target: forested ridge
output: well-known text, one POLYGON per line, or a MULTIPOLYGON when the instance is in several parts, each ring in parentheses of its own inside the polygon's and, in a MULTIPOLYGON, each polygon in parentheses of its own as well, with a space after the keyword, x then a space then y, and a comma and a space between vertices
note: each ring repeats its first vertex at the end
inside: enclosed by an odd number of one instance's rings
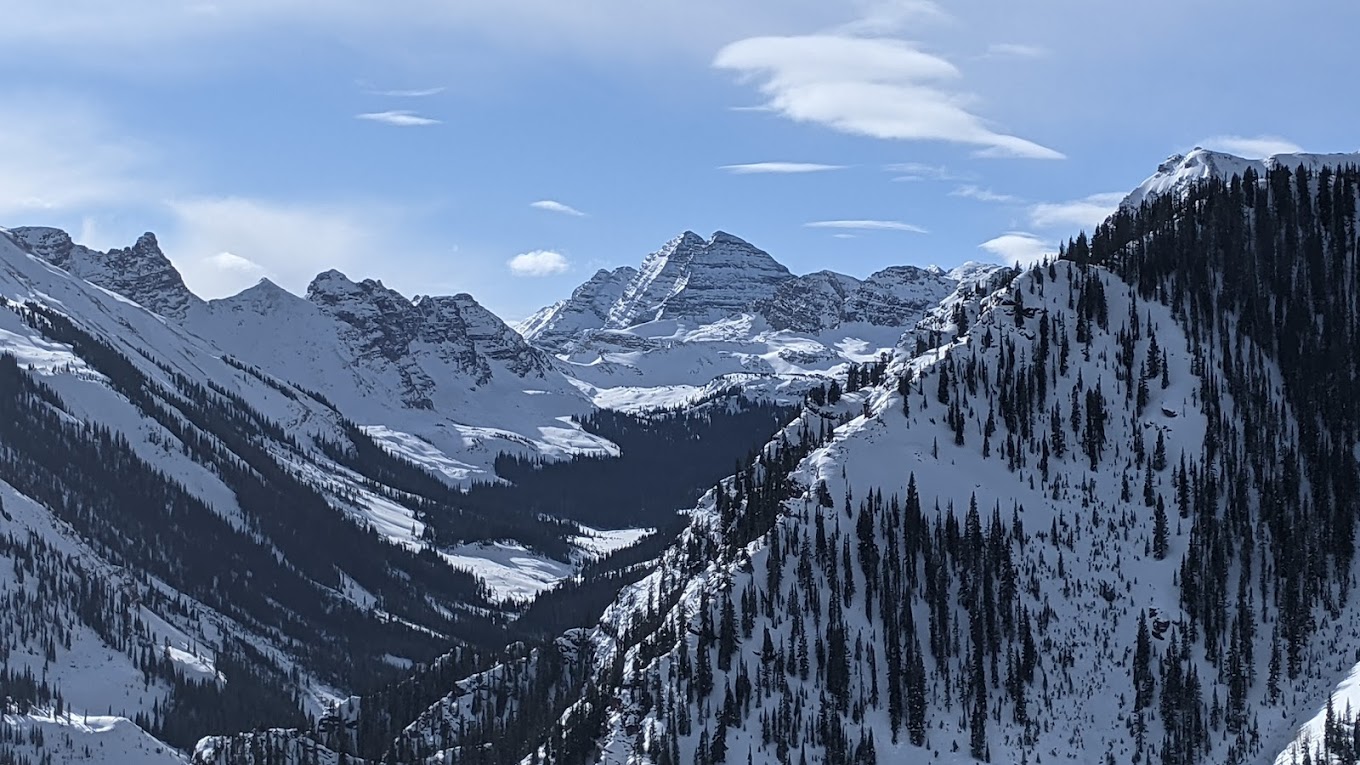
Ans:
POLYGON ((1269 761, 1282 751, 1301 762, 1355 762, 1355 710, 1328 708, 1320 735, 1295 741, 1296 721, 1309 718, 1355 661, 1360 613, 1353 601, 1357 468, 1357 338, 1360 334, 1356 167, 1272 171, 1207 182, 1121 210, 1092 233, 1067 242, 1058 262, 1029 268, 998 292, 943 306, 907 343, 917 354, 895 360, 884 377, 832 403, 809 401, 802 423, 829 413, 837 433, 798 440, 787 432, 711 494, 656 572, 626 589, 595 630, 538 650, 586 665, 584 680, 565 684, 572 697, 562 714, 545 723, 535 668, 559 661, 512 661, 429 709, 418 726, 378 761, 410 763, 438 751, 446 762, 656 763, 867 763, 913 756, 1017 762, 1243 763, 1269 761))

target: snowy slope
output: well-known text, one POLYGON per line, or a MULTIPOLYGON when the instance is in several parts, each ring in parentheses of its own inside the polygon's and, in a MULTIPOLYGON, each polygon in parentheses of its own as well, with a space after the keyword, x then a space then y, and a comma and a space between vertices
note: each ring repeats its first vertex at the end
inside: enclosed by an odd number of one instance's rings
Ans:
POLYGON ((558 561, 536 553, 518 544, 503 542, 485 542, 461 545, 440 553, 441 557, 455 567, 471 572, 484 582, 495 600, 526 604, 542 593, 576 574, 583 562, 601 558, 616 550, 628 547, 653 533, 656 529, 626 529, 605 531, 584 528, 582 534, 571 539, 579 551, 570 562, 558 561))
MULTIPOLYGON (((729 761, 857 761, 868 741, 881 761, 972 762, 973 726, 982 726, 979 748, 991 762, 1053 761, 1134 763, 1153 757, 1172 729, 1153 705, 1140 713, 1134 706, 1139 624, 1147 624, 1158 693, 1170 664, 1200 685, 1196 703, 1206 726, 1230 693, 1218 657, 1182 640, 1191 616, 1182 610, 1178 579, 1191 525, 1177 513, 1180 476, 1201 476, 1208 425, 1202 395, 1224 360, 1215 350, 1198 355, 1167 305, 1142 300, 1109 271, 1062 262, 1023 275, 994 294, 971 296, 923 324, 921 337, 948 337, 940 320, 964 315, 970 327, 962 337, 919 355, 904 347, 891 370, 910 382, 847 395, 835 406, 810 409, 771 444, 804 442, 825 419, 841 425, 797 463, 775 531, 733 548, 743 509, 733 521, 712 492, 699 506, 692 525, 649 577, 622 592, 592 635, 593 664, 603 689, 587 690, 567 710, 553 739, 524 762, 552 761, 585 730, 594 742, 585 761, 619 765, 704 760, 721 734, 729 761), (986 594, 1015 606, 998 614, 1001 662, 981 660, 988 701, 978 714, 969 678, 972 638, 985 616, 966 565, 937 580, 929 556, 901 573, 917 653, 923 657, 924 725, 919 744, 893 722, 886 695, 901 678, 889 668, 892 643, 878 574, 893 580, 886 562, 866 568, 866 542, 885 562, 914 548, 913 535, 925 529, 939 555, 946 528, 966 545, 974 506, 981 516, 980 549, 1010 549, 986 594), (1031 426, 1044 438, 1032 441, 1005 408, 1036 373, 1044 379, 1031 426), (845 706, 837 709, 827 663, 834 667, 833 631, 845 642, 845 706), (731 669, 722 667, 723 601, 737 602, 731 669), (1167 371, 1151 373, 1144 403, 1123 370, 1154 358, 1167 371), (1089 442, 1090 413, 1071 426, 1072 410, 1090 406, 1100 400, 1102 439, 1089 442), (1012 687, 1010 679, 1033 641, 1034 675, 1012 687), (1167 507, 1166 551, 1159 551, 1154 505, 1167 507), (900 501, 919 495, 922 518, 900 520, 900 501), (812 655, 810 671, 795 668, 796 645, 812 655), (1064 449, 1049 451, 1049 431, 1066 433, 1064 449), (713 691, 696 687, 703 674, 713 676, 713 691), (1005 571, 1012 571, 1016 587, 1005 595, 1005 571), (603 722, 603 736, 594 739, 594 719, 603 722), (924 575, 931 584, 906 584, 924 575)), ((1207 761, 1287 762, 1299 724, 1316 740, 1323 719, 1317 701, 1350 672, 1360 608, 1344 605, 1309 642, 1307 672, 1279 680, 1284 692, 1272 700, 1259 682, 1243 702, 1249 716, 1240 741, 1226 733, 1205 742, 1207 761)), ((425 723, 410 745, 437 760, 459 741, 456 731, 485 717, 474 708, 448 705, 430 711, 443 723, 425 723)), ((1251 639, 1250 670, 1265 677, 1271 658, 1269 629, 1257 629, 1251 639)), ((1334 704, 1338 717, 1353 694, 1353 679, 1345 679, 1334 704)), ((1221 390, 1217 403, 1232 417, 1237 405, 1221 390)), ((743 494, 727 483, 728 504, 743 494)), ((500 713, 516 715, 514 695, 500 713)))
POLYGON ((455 485, 495 479, 492 464, 500 453, 536 453, 550 460, 584 452, 612 451, 612 445, 584 432, 568 419, 589 412, 593 405, 557 372, 550 361, 468 296, 418 298, 414 302, 374 281, 354 282, 334 270, 316 277, 305 300, 265 280, 240 294, 192 308, 183 326, 238 359, 321 395, 347 417, 368 429, 388 449, 439 474, 455 485))
POLYGON ((167 318, 180 319, 191 308, 203 302, 190 292, 181 277, 160 249, 155 235, 147 232, 131 247, 98 252, 77 243, 63 230, 41 227, 21 227, 10 230, 10 236, 25 248, 74 275, 124 296, 167 318))
POLYGON ((1240 176, 1249 168, 1263 178, 1270 169, 1278 167, 1293 169, 1303 167, 1314 171, 1324 167, 1340 167, 1360 164, 1360 153, 1312 154, 1308 153, 1278 154, 1261 159, 1250 159, 1197 147, 1189 153, 1172 155, 1159 166, 1157 171, 1126 196, 1121 206, 1135 209, 1144 201, 1154 196, 1179 191, 1208 178, 1227 180, 1235 176, 1240 176))
MULTIPOLYGON (((177 580, 176 554, 216 562, 218 578, 264 577, 265 569, 240 565, 242 549, 256 549, 275 563, 309 534, 343 537, 366 548, 336 558, 312 581, 284 564, 290 582, 256 581, 261 591, 290 586, 287 596, 352 616, 352 627, 368 635, 422 631, 422 640, 388 648, 391 664, 404 666, 448 645, 452 638, 434 630, 470 603, 450 595, 465 580, 471 606, 484 607, 471 578, 450 566, 427 574, 446 591, 429 590, 413 601, 386 603, 373 583, 401 583, 409 572, 382 566, 395 555, 383 539, 413 552, 394 564, 415 567, 425 525, 405 491, 385 486, 326 456, 319 444, 348 444, 347 416, 316 391, 254 368, 173 319, 78 277, 31 251, 37 247, 0 229, 0 353, 15 357, 18 372, 44 386, 48 410, 69 428, 87 427, 91 442, 102 427, 137 460, 121 463, 127 482, 147 483, 152 474, 183 490, 186 501, 163 508, 175 520, 166 537, 224 522, 237 534, 230 549, 182 549, 153 531, 128 539, 115 514, 80 529, 61 521, 56 510, 0 481, 0 648, 2 671, 35 677, 76 716, 75 723, 16 706, 6 720, 7 730, 41 730, 62 743, 99 752, 97 762, 179 762, 139 731, 157 729, 178 684, 232 688, 234 675, 219 670, 220 651, 230 644, 250 645, 252 660, 271 667, 283 697, 296 693, 304 709, 316 714, 346 692, 333 688, 334 666, 323 669, 311 648, 297 643, 299 631, 314 627, 287 623, 286 604, 272 598, 254 612, 241 603, 208 605, 177 580), (270 539, 264 516, 286 519, 294 508, 244 504, 237 491, 287 486, 297 479, 335 512, 334 524, 283 531, 290 539, 270 539), (169 562, 163 577, 148 574, 140 548, 169 562), (229 479, 223 466, 248 464, 257 478, 229 479), (82 535, 101 522, 111 533, 95 541, 82 535), (54 323, 70 321, 69 333, 54 323)), ((579 431, 558 408, 564 401, 588 411, 589 402, 554 372, 544 356, 466 297, 404 301, 414 366, 450 379, 456 368, 466 392, 435 399, 451 406, 475 406, 478 381, 490 390, 492 375, 513 377, 511 393, 531 403, 507 404, 525 420, 533 418, 532 402, 543 401, 534 432, 549 448, 574 448, 579 431)), ((248 296, 297 312, 275 318, 331 332, 376 354, 382 354, 383 331, 366 334, 308 302, 265 287, 248 296)), ((452 461, 443 452, 407 433, 377 426, 374 441, 436 471, 452 461)), ((537 447, 529 438, 509 430, 458 424, 457 454, 476 453, 507 437, 528 451, 537 447)), ((74 269, 121 264, 83 252, 63 262, 74 269)), ((190 301, 181 320, 215 316, 216 306, 190 301)), ((155 243, 147 238, 118 257, 149 258, 155 243)), ((70 454, 50 454, 44 459, 58 476, 70 454)), ((591 537, 580 542, 582 561, 603 543, 591 537)), ((326 372, 339 375, 346 362, 332 358, 326 372)), ((443 472, 452 484, 461 478, 452 466, 443 472)), ((399 379, 374 395, 394 395, 399 379)), ((185 579, 211 593, 217 585, 185 579)), ((611 446, 582 439, 597 451, 611 446)), ((0 444, 7 457, 17 444, 0 444)), ((286 347, 272 345, 288 363, 286 347)))
POLYGON ((67 713, 59 716, 47 710, 30 714, 12 714, 7 711, 0 716, 0 736, 13 743, 0 745, 0 752, 18 758, 17 762, 43 763, 43 757, 53 757, 56 763, 117 763, 121 765, 184 765, 188 758, 150 736, 124 718, 67 713))
MULTIPOLYGON (((1144 538, 1152 532, 1148 514, 1115 512, 1121 523, 1092 527, 1091 497, 1099 498, 1094 513, 1107 517, 1119 500, 1121 469, 1088 470, 1075 454, 1054 462, 1057 480, 1043 481, 1030 454, 1028 466, 1011 471, 1004 457, 980 458, 980 442, 987 410, 971 404, 965 444, 956 447, 952 433, 943 427, 944 408, 935 397, 936 368, 946 349, 959 365, 972 356, 986 358, 995 369, 995 352, 1004 342, 1033 341, 1036 318, 1016 328, 1004 298, 994 297, 963 343, 913 359, 902 358, 896 371, 912 370, 918 381, 906 398, 888 389, 848 398, 844 408, 851 413, 867 403, 871 415, 855 417, 837 431, 834 440, 806 457, 795 476, 808 493, 787 503, 789 516, 779 523, 785 546, 810 539, 815 515, 851 534, 853 521, 841 513, 842 498, 881 490, 887 496, 906 497, 907 479, 913 475, 925 508, 937 505, 962 515, 972 499, 987 512, 999 506, 1007 518, 1020 507, 1025 529, 1032 535, 1044 532, 1061 518, 1077 540, 1063 551, 1067 571, 1080 571, 1085 587, 1075 591, 1056 571, 1058 548, 1050 541, 1028 546, 1029 556, 1016 563, 1021 570, 1039 575, 1031 611, 1053 607, 1058 616, 1037 637, 1044 645, 1059 646, 1081 639, 1091 623, 1076 616, 1094 609, 1106 613, 1114 636, 1122 636, 1141 610, 1175 611, 1176 595, 1169 585, 1174 565, 1155 561, 1121 539, 1128 529, 1144 538), (810 489, 825 480, 837 506, 818 509, 810 489), (1124 572, 1112 569, 1103 552, 1117 540, 1125 551, 1124 572), (1103 601, 1098 584, 1120 584, 1115 604, 1103 601), (981 338, 990 330, 996 342, 990 353, 981 348, 981 338)), ((1127 755, 1127 733, 1107 724, 1120 714, 1108 687, 1126 660, 1121 637, 1069 665, 1044 669, 1052 697, 1034 751, 1065 750, 1079 730, 1086 736, 1083 751, 1127 755)), ((1110 440, 1120 444, 1161 431, 1172 445, 1191 445, 1202 439, 1204 424, 1195 406, 1187 345, 1162 307, 1138 305, 1138 314, 1150 312, 1178 383, 1158 394, 1145 418, 1121 418, 1111 425, 1110 440), (1163 407, 1176 411, 1176 418, 1161 414, 1163 407)), ((770 550, 754 543, 729 564, 715 563, 687 582, 673 611, 693 624, 701 599, 753 588, 759 598, 771 596, 764 584, 770 550)), ((599 637, 602 661, 624 650, 625 674, 668 673, 676 660, 674 648, 642 665, 629 657, 641 650, 618 645, 614 639, 636 616, 633 608, 658 596, 668 577, 664 569, 622 596, 599 637)), ((942 757, 944 762, 969 760, 949 755, 955 741, 967 747, 968 735, 946 711, 952 706, 943 695, 932 697, 931 751, 923 752, 903 742, 893 747, 881 733, 889 728, 886 714, 877 711, 861 725, 876 734, 878 755, 892 761, 912 756, 942 757)), ((626 691, 624 709, 611 717, 601 762, 630 763, 637 752, 624 728, 664 724, 648 715, 630 714, 626 691)), ((865 618, 862 594, 845 607, 847 631, 885 656, 880 622, 865 618)), ((1066 272, 1042 292, 1027 278, 1018 287, 1038 293, 1026 306, 1058 313, 1067 305, 1066 272)), ((728 749, 744 753, 750 745, 766 763, 774 754, 761 746, 758 728, 730 729, 728 749)), ((786 619, 758 617, 753 628, 755 637, 769 629, 777 646, 788 639, 790 624, 786 619)), ((868 690, 870 665, 856 662, 851 697, 868 690)), ((1097 378, 1110 400, 1123 400, 1111 368, 1097 378)), ((1025 727, 1005 725, 990 734, 994 743, 1026 735, 1025 727)), ((1092 348, 1092 357, 1113 360, 1113 337, 1107 335, 1092 348)), ((1077 378, 1074 373, 1059 381, 1052 400, 1067 400, 1077 378)), ((701 725, 695 720, 695 733, 680 744, 682 761, 693 751, 701 725)), ((1127 315, 1127 303, 1112 299, 1111 315, 1127 315)), ((810 589, 834 593, 823 578, 810 589)), ((738 651, 743 655, 760 652, 758 642, 738 651)), ((794 560, 777 561, 791 577, 794 560)), ((920 625, 928 621, 926 610, 918 606, 920 625)), ((1089 365, 1081 370, 1091 374, 1101 365, 1089 365)), ((1011 761, 994 749, 994 760, 1011 761)))
POLYGON ((558 373, 549 357, 525 343, 516 333, 467 295, 407 298, 373 280, 354 282, 335 270, 318 275, 304 300, 265 280, 233 297, 204 303, 189 291, 150 233, 131 247, 100 253, 73 242, 65 231, 31 227, 8 230, 8 240, 51 264, 161 315, 173 326, 205 340, 197 345, 228 355, 310 392, 320 393, 347 419, 395 436, 383 442, 401 456, 429 467, 455 485, 496 479, 491 465, 499 453, 536 454, 551 460, 586 452, 610 451, 613 446, 580 430, 569 418, 590 412, 593 404, 558 373))

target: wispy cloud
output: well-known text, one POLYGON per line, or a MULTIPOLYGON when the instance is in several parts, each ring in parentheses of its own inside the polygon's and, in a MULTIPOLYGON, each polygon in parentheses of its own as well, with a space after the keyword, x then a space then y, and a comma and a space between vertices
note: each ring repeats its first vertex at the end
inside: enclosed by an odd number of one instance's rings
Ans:
POLYGON ((894 231, 924 234, 928 233, 927 229, 917 225, 893 220, 857 219, 847 219, 845 220, 827 220, 808 222, 803 225, 809 228, 872 231, 894 231))
POLYGON ((770 109, 790 120, 822 125, 844 133, 894 140, 954 142, 978 147, 978 156, 1059 159, 1063 154, 1032 141, 993 130, 985 120, 964 107, 973 98, 956 87, 962 73, 946 59, 920 50, 915 44, 901 40, 825 34, 783 37, 754 37, 731 43, 719 51, 712 65, 736 73, 746 81, 755 82, 770 109))
POLYGON ((33 214, 90 214, 96 208, 163 193, 146 179, 154 175, 154 153, 150 148, 126 139, 125 134, 110 126, 101 115, 80 104, 49 98, 34 98, 9 94, 0 99, 0 157, 4 157, 0 183, 0 225, 17 225, 33 214))
POLYGON ((536 250, 519 254, 509 260, 507 264, 512 274, 521 277, 543 277, 563 273, 569 269, 569 262, 563 255, 557 252, 548 250, 536 250))
POLYGON ((896 174, 893 181, 962 181, 971 179, 970 175, 956 172, 945 166, 913 162, 893 163, 884 165, 884 171, 896 174))
POLYGON ((1013 195, 994 192, 990 189, 984 188, 974 185, 962 185, 950 192, 949 196, 971 199, 984 202, 1005 203, 1016 203, 1022 201, 1019 197, 1013 195))
POLYGON ((725 165, 718 168, 733 174, 799 174, 821 172, 844 169, 842 165, 794 162, 760 162, 756 163, 725 165))
POLYGON ((878 0, 869 4, 861 18, 835 27, 834 31, 844 34, 865 35, 880 35, 896 33, 909 27, 927 23, 938 23, 951 21, 952 17, 937 3, 932 0, 878 0))
POLYGON ((1287 139, 1278 136, 1264 135, 1251 137, 1234 135, 1220 135, 1204 139, 1199 145, 1207 148, 1214 149, 1250 158, 1262 158, 1277 154, 1299 153, 1305 151, 1299 145, 1287 139))
POLYGON ((1090 230, 1106 219, 1117 207, 1126 194, 1122 192, 1097 193, 1081 199, 1054 203, 1042 203, 1032 206, 1029 211, 1032 225, 1041 228, 1069 227, 1090 230))
POLYGON ((432 96, 444 92, 447 88, 443 86, 419 89, 394 89, 384 90, 365 87, 363 91, 369 95, 386 97, 405 98, 420 98, 432 96))
POLYGON ((399 127, 410 127, 427 126, 441 124, 440 120, 423 116, 409 110, 391 110, 379 112, 356 114, 357 119, 366 120, 399 127))
POLYGON ((1009 58, 1034 59, 1046 57, 1050 52, 1043 46, 1015 43, 999 43, 989 46, 987 56, 994 58, 1009 58))
POLYGON ((586 217, 585 213, 569 205, 553 200, 540 200, 531 203, 530 207, 541 210, 551 212, 577 217, 586 217))
POLYGON ((452 3, 429 0, 196 0, 187 3, 162 0, 122 0, 113 3, 94 0, 6 0, 0 34, 0 59, 8 54, 36 52, 70 64, 72 59, 109 66, 164 69, 167 56, 191 66, 251 64, 256 47, 240 43, 257 34, 284 31, 341 40, 349 47, 404 64, 460 56, 464 62, 484 62, 491 45, 517 56, 555 54, 567 51, 594 57, 647 57, 662 52, 706 57, 725 42, 769 30, 823 27, 840 17, 833 4, 782 0, 594 0, 586 5, 558 0, 458 0, 452 3))
POLYGON ((1049 254, 1056 253, 1057 248, 1032 233, 1012 231, 982 243, 978 246, 1010 265, 1027 265, 1037 262, 1049 254))

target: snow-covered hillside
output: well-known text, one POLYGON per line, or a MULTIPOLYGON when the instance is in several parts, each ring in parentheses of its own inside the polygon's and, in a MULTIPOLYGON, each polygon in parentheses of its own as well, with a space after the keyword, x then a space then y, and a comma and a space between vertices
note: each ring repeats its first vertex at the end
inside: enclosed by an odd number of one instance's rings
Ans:
POLYGON ((1120 206, 1135 209, 1143 202, 1157 195, 1185 191, 1210 178, 1228 181, 1234 176, 1241 176, 1249 169, 1264 178, 1271 169, 1283 168, 1293 171, 1301 167, 1314 172, 1324 167, 1336 168, 1360 164, 1360 153, 1336 153, 1328 154, 1294 153, 1275 154, 1261 159, 1250 159, 1197 147, 1187 154, 1175 154, 1167 158, 1156 171, 1125 197, 1120 206))
MULTIPOLYGON (((1356 761, 1354 670, 1360 626, 1354 532, 1360 515, 1355 364, 1337 361, 1356 341, 1358 170, 1340 159, 1317 168, 1245 166, 1241 184, 1212 175, 1173 194, 1157 193, 1066 248, 1066 259, 956 293, 934 309, 897 346, 883 383, 810 397, 806 409, 754 461, 703 498, 687 529, 648 576, 623 590, 592 632, 569 634, 453 687, 391 740, 362 742, 351 753, 416 762, 447 762, 484 752, 486 761, 566 764, 977 762, 1350 763, 1356 761)), ((201 762, 255 763, 240 751, 201 762)))
MULTIPOLYGON (((662 765, 1034 762, 1273 765, 1356 762, 1359 494, 1360 354, 1357 155, 1290 155, 1256 162, 1200 150, 1165 164, 1107 223, 1065 245, 1063 259, 1024 270, 890 268, 864 281, 826 271, 796 277, 767 254, 729 234, 679 236, 636 268, 605 271, 513 332, 466 297, 408 299, 375 282, 322 273, 304 300, 266 283, 224 302, 169 301, 159 314, 71 276, 63 267, 114 283, 110 255, 76 250, 52 232, 0 239, 0 383, 0 600, 15 640, 0 645, 0 681, 29 698, 4 724, 143 750, 138 727, 181 742, 185 710, 238 710, 242 687, 281 707, 232 717, 251 733, 204 738, 193 750, 199 765, 418 763, 662 765), (516 533, 570 536, 571 564, 615 551, 593 580, 496 533, 502 519, 446 492, 479 468, 469 441, 521 440, 524 455, 591 448, 561 407, 657 408, 706 402, 731 392, 800 402, 801 414, 697 503, 677 540, 619 550, 634 534, 595 534, 534 516, 516 533), (610 603, 591 629, 524 629, 494 660, 458 640, 497 621, 501 599, 522 600, 566 580, 580 600, 536 602, 547 612, 610 603), (259 689, 272 683, 305 698, 311 721, 259 689), (268 331, 279 316, 309 342, 268 331), (349 697, 359 671, 373 692, 349 697), (485 420, 455 418, 486 401, 485 420)), ((116 262, 156 274, 145 239, 116 262)))
POLYGON ((593 410, 591 402, 557 371, 548 355, 529 346, 520 336, 466 295, 409 299, 373 280, 355 282, 333 270, 314 279, 304 300, 265 280, 238 295, 192 307, 182 326, 236 358, 321 395, 348 418, 361 425, 386 448, 437 473, 454 485, 495 479, 492 463, 499 454, 508 453, 559 459, 575 454, 613 451, 613 445, 582 430, 571 419, 593 410))
MULTIPOLYGON (((175 760, 137 727, 184 747, 206 730, 319 713, 360 678, 431 658, 483 621, 494 622, 498 603, 467 568, 437 554, 438 541, 553 540, 560 527, 533 517, 479 517, 450 507, 450 487, 420 467, 450 459, 423 440, 379 425, 371 438, 320 392, 260 369, 191 332, 166 314, 213 316, 217 305, 188 301, 180 310, 152 313, 127 297, 85 281, 46 259, 66 251, 65 265, 110 281, 159 254, 150 236, 126 252, 90 253, 53 234, 0 232, 0 588, 0 685, 18 706, 7 709, 0 756, 25 753, 33 739, 51 735, 48 752, 96 750, 119 762, 175 760), (419 457, 404 463, 390 453, 419 457)), ((455 363, 469 388, 493 374, 553 375, 543 356, 466 298, 438 298, 406 304, 422 314, 392 318, 440 340, 411 339, 412 352, 448 380, 455 363)), ((582 537, 563 577, 600 552, 600 539, 582 537)), ((557 376, 559 394, 584 411, 590 403, 557 376)), ((548 432, 580 433, 553 413, 548 432)), ((300 298, 277 296, 293 310, 313 305, 300 298)), ((503 431, 489 429, 474 437, 494 441, 503 431)), ((326 315, 299 311, 298 316, 322 322, 326 315)))
POLYGON ((191 294, 151 233, 143 236, 132 247, 99 252, 73 242, 65 231, 30 227, 9 230, 10 240, 57 267, 150 309, 176 327, 208 341, 207 346, 308 391, 318 393, 347 419, 372 430, 386 448, 437 473, 454 485, 495 479, 492 463, 500 453, 536 455, 548 460, 612 450, 612 445, 579 429, 570 419, 592 411, 592 403, 556 370, 549 356, 533 348, 468 295, 407 298, 373 280, 354 282, 335 270, 318 275, 303 299, 265 280, 233 297, 206 302, 191 294))

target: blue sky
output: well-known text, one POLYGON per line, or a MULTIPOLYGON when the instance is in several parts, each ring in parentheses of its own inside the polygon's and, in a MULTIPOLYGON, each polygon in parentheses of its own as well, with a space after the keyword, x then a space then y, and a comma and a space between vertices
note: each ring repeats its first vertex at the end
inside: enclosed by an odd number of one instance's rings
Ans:
POLYGON ((1360 6, 1333 0, 1093 3, 1088 0, 983 1, 854 0, 457 0, 219 0, 215 2, 6 0, 0 54, 0 225, 59 225, 97 248, 121 246, 152 229, 194 290, 209 298, 231 294, 266 276, 299 293, 315 273, 332 267, 415 294, 467 292, 512 321, 566 295, 599 267, 633 264, 682 230, 733 232, 762 247, 796 272, 830 268, 861 276, 887 265, 1027 257, 1088 226, 1168 155, 1200 144, 1255 156, 1278 150, 1356 151, 1360 118, 1350 54, 1360 6))

